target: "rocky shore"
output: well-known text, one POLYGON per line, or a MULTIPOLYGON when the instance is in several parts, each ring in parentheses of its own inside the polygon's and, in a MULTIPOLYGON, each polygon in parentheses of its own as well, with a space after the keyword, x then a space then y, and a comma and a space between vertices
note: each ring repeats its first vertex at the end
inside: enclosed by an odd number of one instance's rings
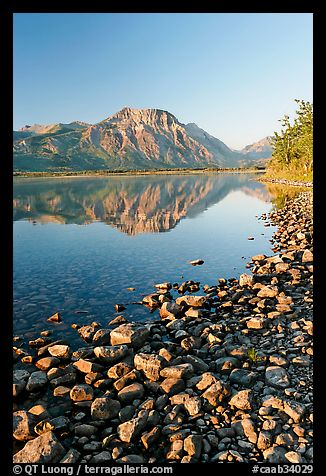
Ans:
POLYGON ((253 180, 265 183, 274 183, 278 184, 291 186, 308 187, 313 187, 313 183, 311 182, 296 181, 284 179, 272 178, 267 178, 263 176, 263 177, 253 180))
POLYGON ((142 323, 128 322, 119 312, 104 328, 95 322, 90 325, 73 325, 80 337, 81 347, 73 352, 68 342, 53 340, 51 330, 56 324, 51 322, 38 338, 29 342, 30 354, 29 359, 14 346, 14 403, 13 430, 15 463, 143 463, 242 462, 311 463, 313 459, 313 407, 312 394, 313 318, 312 310, 313 272, 312 192, 304 192, 281 208, 259 218, 267 223, 278 224, 278 229, 273 238, 273 256, 255 255, 248 265, 253 274, 243 274, 237 279, 221 279, 211 285, 193 282, 156 284, 156 291, 145 297, 141 304, 159 312, 160 320, 142 323))

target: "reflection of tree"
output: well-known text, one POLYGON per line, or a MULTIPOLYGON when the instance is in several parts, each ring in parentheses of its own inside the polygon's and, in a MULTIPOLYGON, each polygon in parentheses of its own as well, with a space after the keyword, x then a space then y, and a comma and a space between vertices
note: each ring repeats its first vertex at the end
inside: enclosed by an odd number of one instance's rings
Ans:
POLYGON ((288 186, 280 184, 276 184, 266 183, 266 187, 271 198, 273 205, 278 209, 283 208, 288 200, 295 198, 300 192, 307 191, 306 187, 288 186))
POLYGON ((241 190, 260 199, 266 200, 266 190, 264 185, 248 181, 248 176, 240 175, 226 175, 202 175, 180 176, 113 177, 107 178, 57 179, 27 180, 19 179, 14 182, 14 220, 31 219, 41 223, 47 222, 85 224, 95 221, 102 221, 115 227, 121 231, 130 235, 141 233, 146 233, 167 231, 175 227, 181 219, 187 216, 192 217, 197 215, 209 207, 225 198, 231 191, 241 190))

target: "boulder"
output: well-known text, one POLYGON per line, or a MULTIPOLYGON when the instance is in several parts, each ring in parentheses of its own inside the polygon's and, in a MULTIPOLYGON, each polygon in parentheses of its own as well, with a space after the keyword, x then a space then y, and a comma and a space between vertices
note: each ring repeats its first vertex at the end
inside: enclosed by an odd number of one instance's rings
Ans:
POLYGON ((34 431, 34 427, 38 421, 38 417, 33 414, 23 410, 17 411, 13 413, 13 435, 16 440, 21 441, 27 441, 33 439, 36 435, 34 431))
POLYGON ((282 388, 280 389, 286 388, 290 386, 290 380, 288 375, 286 371, 283 367, 275 366, 271 366, 266 368, 265 374, 265 378, 266 384, 270 385, 277 388, 282 388))
POLYGON ((192 456, 197 459, 200 457, 202 448, 203 438, 201 435, 197 435, 191 434, 193 435, 190 435, 184 440, 183 445, 184 450, 188 453, 189 456, 192 456))
POLYGON ((39 463, 37 464, 45 463, 43 464, 52 463, 58 463, 64 455, 66 451, 56 437, 52 431, 45 433, 29 442, 25 445, 23 449, 16 453, 13 457, 13 463, 39 463))
POLYGON ((59 366, 60 360, 56 357, 46 357, 39 359, 35 364, 35 366, 41 370, 47 371, 52 367, 56 367, 58 364, 59 366))
POLYGON ((127 374, 131 371, 133 367, 130 365, 124 362, 118 362, 118 363, 112 366, 107 372, 108 377, 114 379, 118 379, 127 374))
POLYGON ((177 378, 166 378, 160 385, 161 389, 167 394, 171 396, 183 391, 185 388, 185 383, 183 379, 177 378))
POLYGON ((196 396, 192 397, 187 396, 189 397, 184 401, 184 407, 191 417, 192 416, 197 415, 201 410, 202 405, 202 401, 200 397, 196 396))
POLYGON ((91 386, 86 384, 77 384, 71 389, 70 393, 70 397, 74 402, 89 401, 93 399, 93 390, 91 386))
POLYGON ((196 296, 187 295, 179 297, 176 300, 176 304, 181 305, 186 305, 192 307, 203 307, 207 301, 207 300, 206 296, 196 296))
POLYGON ((102 370, 102 366, 99 365, 87 360, 81 359, 80 359, 73 363, 73 365, 74 367, 81 372, 86 374, 96 372, 98 372, 102 370))
POLYGON ((149 354, 139 353, 134 356, 134 365, 137 370, 141 370, 146 377, 151 381, 155 381, 159 380, 160 376, 160 372, 166 362, 164 358, 158 355, 154 354, 149 354))
POLYGON ((242 287, 246 286, 251 287, 254 283, 254 277, 245 273, 244 273, 240 275, 239 280, 239 285, 242 287))
POLYGON ((252 408, 252 390, 248 389, 244 390, 242 390, 238 392, 230 399, 229 404, 232 406, 241 410, 251 410, 252 408))
POLYGON ((202 395, 202 397, 206 399, 213 406, 218 406, 220 402, 221 402, 227 397, 231 394, 228 388, 224 385, 222 381, 217 381, 217 382, 210 386, 202 395))
POLYGON ((146 425, 148 416, 148 411, 145 410, 141 412, 140 411, 138 416, 124 423, 120 424, 117 428, 117 432, 119 437, 123 442, 130 443, 132 439, 139 435, 146 425))
POLYGON ((101 346, 105 345, 110 343, 110 335, 111 331, 107 329, 98 329, 93 336, 92 342, 94 345, 101 346))
POLYGON ((186 379, 190 378, 193 374, 194 370, 193 366, 189 363, 185 363, 183 364, 182 364, 166 367, 160 371, 160 376, 167 378, 182 379, 186 379))
POLYGON ((277 296, 279 292, 278 288, 275 286, 263 286, 259 291, 257 294, 258 297, 265 298, 273 298, 277 296))
POLYGON ((94 353, 97 358, 102 362, 108 364, 112 364, 123 359, 127 353, 129 348, 125 345, 112 345, 110 346, 103 346, 95 347, 94 349, 94 353))
POLYGON ((70 347, 67 345, 63 345, 57 344, 59 345, 55 345, 48 347, 48 351, 52 357, 55 357, 59 359, 67 359, 70 357, 71 353, 70 347))
POLYGON ((128 324, 123 324, 111 331, 111 345, 129 344, 132 347, 137 348, 142 346, 146 341, 149 336, 150 332, 148 328, 140 324, 136 323, 126 323, 128 324))
POLYGON ((264 459, 267 463, 278 463, 276 464, 284 463, 288 463, 288 461, 285 455, 286 455, 287 451, 285 448, 278 446, 272 446, 274 447, 270 447, 263 451, 263 455, 264 459))
POLYGON ((133 402, 134 400, 142 398, 144 394, 144 388, 142 384, 138 383, 134 383, 132 384, 127 386, 120 390, 118 394, 118 397, 121 402, 126 403, 133 402))
POLYGON ((160 317, 163 319, 168 319, 173 320, 180 316, 182 312, 183 308, 182 306, 177 304, 173 302, 164 302, 161 307, 160 310, 160 317))
POLYGON ((26 385, 26 390, 30 392, 34 392, 39 390, 43 388, 48 382, 47 374, 45 372, 41 371, 37 371, 31 373, 26 385))
POLYGON ((120 402, 116 400, 109 398, 103 397, 101 398, 97 398, 92 402, 91 409, 91 415, 94 420, 106 420, 114 418, 118 415, 121 408, 120 402))
POLYGON ((85 325, 78 329, 79 336, 83 337, 81 338, 87 342, 91 342, 93 337, 97 330, 97 328, 93 326, 89 325, 85 325))

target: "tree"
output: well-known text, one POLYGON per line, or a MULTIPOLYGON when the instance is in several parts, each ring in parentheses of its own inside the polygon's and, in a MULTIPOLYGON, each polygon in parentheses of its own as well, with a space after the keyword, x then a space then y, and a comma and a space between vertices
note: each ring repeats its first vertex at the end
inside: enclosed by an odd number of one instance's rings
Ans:
POLYGON ((310 102, 296 99, 295 101, 299 106, 293 124, 290 123, 289 116, 285 115, 280 121, 282 126, 280 133, 275 132, 270 142, 273 150, 272 154, 272 158, 268 166, 268 174, 273 174, 282 175, 286 178, 290 176, 292 178, 311 179, 312 175, 313 159, 313 106, 310 102))

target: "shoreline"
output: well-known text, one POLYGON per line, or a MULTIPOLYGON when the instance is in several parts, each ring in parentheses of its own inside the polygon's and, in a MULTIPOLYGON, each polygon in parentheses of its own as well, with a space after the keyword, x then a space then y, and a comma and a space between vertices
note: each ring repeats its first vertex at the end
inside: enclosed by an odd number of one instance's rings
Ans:
POLYGON ((14 374, 14 394, 16 403, 14 417, 14 438, 19 450, 14 456, 14 463, 43 463, 46 450, 49 463, 123 463, 260 462, 289 464, 312 463, 312 354, 313 317, 312 312, 313 247, 312 222, 312 193, 308 191, 287 202, 284 208, 262 215, 259 219, 279 226, 273 237, 272 256, 255 255, 248 264, 253 275, 244 273, 235 280, 220 278, 217 284, 203 285, 187 281, 181 284, 162 283, 141 302, 151 310, 158 309, 162 320, 142 323, 127 322, 121 315, 122 308, 106 327, 73 324, 81 339, 80 349, 72 353, 68 341, 53 342, 51 336, 52 322, 39 338, 29 343, 31 358, 21 362, 27 355, 14 348, 14 358, 19 368, 14 374), (173 287, 180 296, 175 300, 170 292, 173 287), (50 404, 49 396, 59 403, 50 404))
POLYGON ((264 183, 272 183, 285 185, 289 186, 308 187, 313 187, 313 182, 308 182, 296 181, 285 179, 261 177, 263 178, 253 179, 252 180, 258 181, 264 183))
POLYGON ((264 173, 264 170, 250 169, 216 169, 209 168, 205 169, 177 169, 155 170, 111 171, 99 171, 95 172, 89 171, 77 173, 77 172, 68 173, 64 172, 13 172, 13 178, 17 177, 26 178, 53 178, 57 177, 64 178, 80 178, 84 177, 87 178, 91 177, 122 176, 149 175, 188 175, 206 173, 264 173))

